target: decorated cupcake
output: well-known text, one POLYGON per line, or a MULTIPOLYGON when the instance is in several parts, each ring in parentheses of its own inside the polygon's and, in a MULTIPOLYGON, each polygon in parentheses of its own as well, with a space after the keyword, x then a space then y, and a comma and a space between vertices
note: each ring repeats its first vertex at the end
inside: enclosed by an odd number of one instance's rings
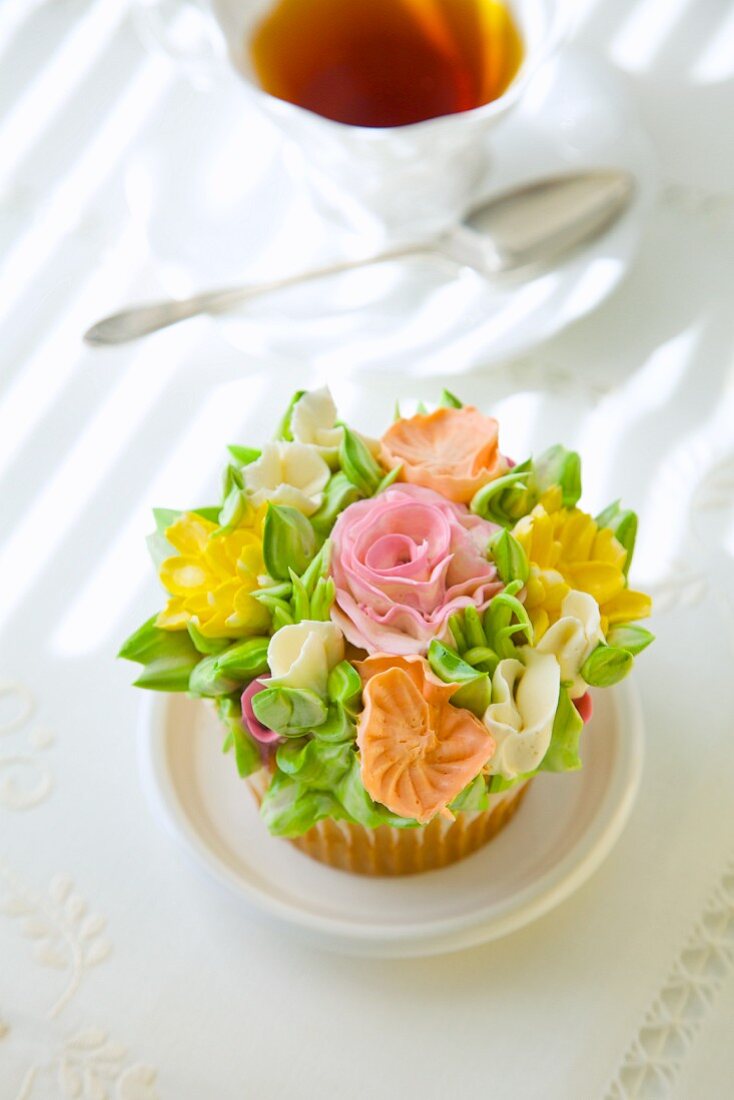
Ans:
POLYGON ((630 672, 634 658, 654 637, 636 622, 650 614, 650 597, 629 587, 627 578, 637 529, 636 515, 615 503, 595 518, 580 509, 580 457, 558 445, 517 465, 500 452, 497 422, 445 392, 439 409, 395 420, 378 443, 339 421, 327 390, 294 395, 273 441, 259 449, 230 445, 220 505, 184 511, 155 510, 156 532, 148 541, 168 602, 123 645, 120 655, 144 666, 136 685, 213 701, 224 728, 224 745, 257 798, 266 828, 326 864, 364 874, 402 874, 444 866, 481 847, 511 819, 535 777, 581 768, 579 737, 593 710, 590 689, 612 686, 630 672))

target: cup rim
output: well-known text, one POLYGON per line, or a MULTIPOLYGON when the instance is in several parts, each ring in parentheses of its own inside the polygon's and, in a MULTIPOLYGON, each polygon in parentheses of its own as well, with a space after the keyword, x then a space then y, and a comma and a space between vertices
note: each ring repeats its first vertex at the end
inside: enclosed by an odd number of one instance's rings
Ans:
POLYGON ((559 0, 547 38, 530 56, 525 56, 518 72, 503 93, 495 99, 466 110, 435 116, 415 122, 393 126, 365 126, 336 120, 296 103, 273 95, 261 87, 241 69, 234 49, 229 49, 230 59, 237 73, 254 95, 268 105, 269 109, 283 115, 300 116, 309 118, 322 126, 336 131, 356 133, 362 135, 369 140, 378 140, 388 134, 410 135, 447 125, 453 120, 482 121, 502 114, 514 104, 542 65, 556 53, 568 34, 571 22, 569 5, 563 0, 559 0))

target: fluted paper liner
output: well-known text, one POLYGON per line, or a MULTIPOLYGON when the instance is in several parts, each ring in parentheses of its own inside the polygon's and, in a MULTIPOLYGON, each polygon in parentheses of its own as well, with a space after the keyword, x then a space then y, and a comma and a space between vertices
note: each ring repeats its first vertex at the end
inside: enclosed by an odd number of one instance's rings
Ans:
MULTIPOLYGON (((380 876, 406 875, 447 866, 473 853, 493 838, 509 822, 520 805, 531 781, 524 781, 509 790, 490 796, 489 806, 485 811, 457 812, 453 821, 437 816, 428 825, 405 829, 383 825, 373 830, 357 824, 327 819, 322 820, 301 836, 289 839, 292 844, 311 858, 335 868, 357 874, 380 876)), ((270 782, 270 772, 264 768, 247 779, 259 805, 270 782)))

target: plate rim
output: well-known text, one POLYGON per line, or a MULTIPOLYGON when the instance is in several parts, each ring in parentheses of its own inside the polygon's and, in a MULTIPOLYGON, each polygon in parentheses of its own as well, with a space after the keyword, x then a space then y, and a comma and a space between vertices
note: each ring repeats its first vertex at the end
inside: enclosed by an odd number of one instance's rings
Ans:
POLYGON ((599 807, 586 830, 558 862, 526 887, 504 900, 427 922, 376 925, 339 917, 319 915, 282 900, 246 881, 222 860, 199 834, 180 800, 166 761, 166 713, 171 701, 165 695, 144 698, 138 722, 138 760, 146 799, 154 817, 199 870, 244 901, 254 917, 271 916, 311 941, 341 953, 378 957, 416 957, 459 950, 498 939, 526 926, 558 906, 589 879, 609 855, 627 824, 640 784, 644 755, 643 717, 638 691, 631 681, 624 681, 610 692, 619 730, 611 776, 599 807))

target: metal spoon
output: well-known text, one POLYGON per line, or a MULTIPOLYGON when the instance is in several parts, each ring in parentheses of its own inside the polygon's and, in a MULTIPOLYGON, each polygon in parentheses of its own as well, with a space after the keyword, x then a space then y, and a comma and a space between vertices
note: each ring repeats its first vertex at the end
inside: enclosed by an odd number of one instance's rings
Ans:
POLYGON ((491 198, 468 214, 460 224, 436 239, 392 249, 370 257, 336 263, 261 284, 220 289, 177 300, 168 300, 132 307, 102 319, 84 334, 85 342, 97 346, 125 343, 200 314, 223 312, 259 295, 373 264, 424 254, 439 255, 488 277, 548 266, 583 244, 590 242, 613 224, 628 205, 634 193, 634 178, 627 172, 615 168, 583 171, 533 182, 491 198))

